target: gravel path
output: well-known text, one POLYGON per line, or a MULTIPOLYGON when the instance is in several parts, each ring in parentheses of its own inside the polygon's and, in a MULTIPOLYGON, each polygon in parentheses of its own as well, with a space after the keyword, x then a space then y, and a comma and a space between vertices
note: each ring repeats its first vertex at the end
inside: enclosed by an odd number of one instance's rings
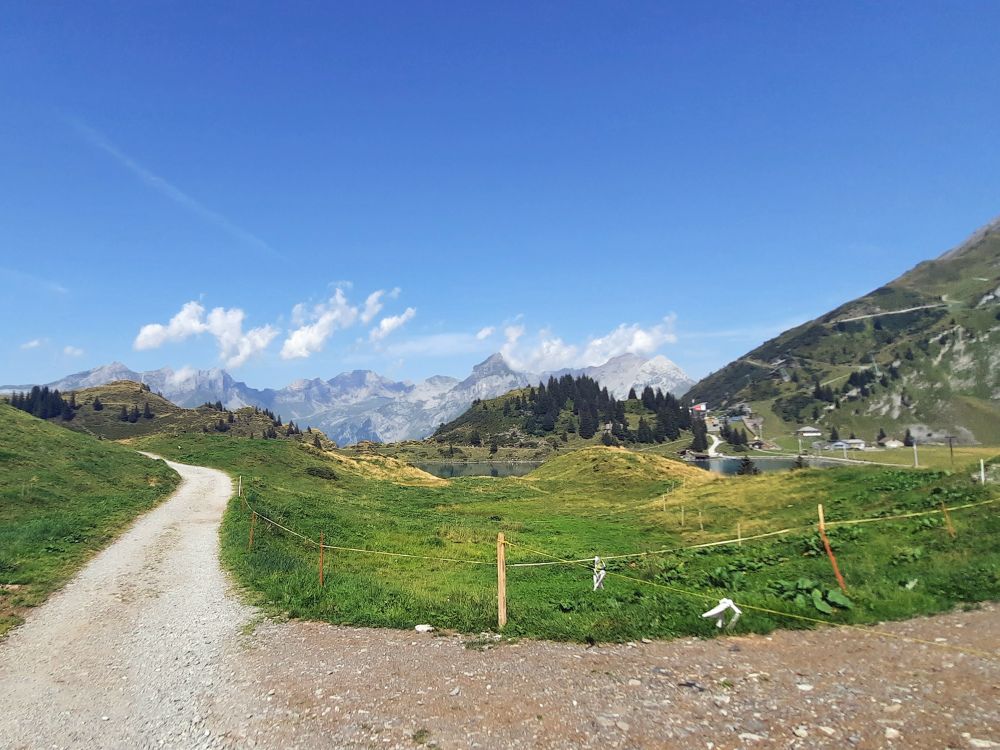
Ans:
POLYGON ((220 471, 169 463, 185 480, 172 497, 138 520, 121 538, 102 552, 63 589, 30 614, 28 621, 0 645, 0 747, 189 747, 214 744, 201 727, 201 705, 228 675, 224 670, 226 646, 238 638, 241 625, 252 616, 252 611, 227 594, 228 583, 218 564, 218 523, 232 491, 230 478, 220 471))
POLYGON ((998 605, 882 626, 895 633, 994 653, 995 659, 838 629, 742 637, 588 647, 547 642, 493 643, 488 639, 264 620, 232 596, 217 559, 219 519, 232 490, 229 478, 215 470, 172 464, 186 480, 172 498, 141 519, 0 645, 0 747, 26 747, 509 748, 1000 748, 1000 609, 998 605))

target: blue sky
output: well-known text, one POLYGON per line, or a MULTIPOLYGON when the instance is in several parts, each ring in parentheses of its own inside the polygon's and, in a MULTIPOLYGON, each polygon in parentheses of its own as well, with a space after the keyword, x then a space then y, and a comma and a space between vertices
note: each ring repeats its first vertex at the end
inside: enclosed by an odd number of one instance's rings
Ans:
POLYGON ((502 3, 101 3, 64 5, 5 2, 0 44, 0 312, 5 322, 0 383, 40 382, 117 359, 136 369, 224 366, 255 387, 367 367, 403 379, 465 372, 497 349, 524 367, 574 366, 626 351, 666 354, 697 378, 779 332, 877 286, 954 245, 1000 212, 1000 58, 995 53, 1000 3, 502 3))

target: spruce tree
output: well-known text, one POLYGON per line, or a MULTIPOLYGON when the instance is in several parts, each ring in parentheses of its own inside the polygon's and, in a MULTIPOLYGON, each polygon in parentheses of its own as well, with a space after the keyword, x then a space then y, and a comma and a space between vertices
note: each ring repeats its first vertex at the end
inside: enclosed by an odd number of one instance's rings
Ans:
POLYGON ((693 439, 691 445, 691 450, 698 452, 706 451, 708 447, 707 430, 704 421, 700 419, 695 419, 692 423, 692 429, 693 439))
POLYGON ((120 411, 119 418, 122 421, 128 421, 129 417, 128 411, 127 407, 123 404, 120 411))

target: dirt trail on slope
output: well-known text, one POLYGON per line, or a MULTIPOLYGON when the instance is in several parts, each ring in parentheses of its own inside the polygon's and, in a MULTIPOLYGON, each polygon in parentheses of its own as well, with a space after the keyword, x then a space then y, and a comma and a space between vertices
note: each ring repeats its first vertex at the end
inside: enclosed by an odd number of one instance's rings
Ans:
POLYGON ((200 713, 207 696, 230 676, 224 669, 226 647, 238 638, 240 626, 252 616, 252 611, 227 594, 228 583, 218 564, 218 525, 233 488, 230 478, 218 470, 169 463, 185 480, 173 496, 138 520, 120 539, 100 553, 62 590, 30 614, 28 621, 0 645, 0 747, 177 747, 212 746, 220 739, 205 736, 200 713))
POLYGON ((232 489, 229 478, 215 470, 172 464, 185 480, 174 496, 142 518, 0 645, 0 747, 226 748, 508 748, 1000 748, 1000 607, 993 603, 971 611, 884 625, 883 631, 993 653, 994 659, 841 629, 778 632, 774 635, 598 646, 536 642, 503 644, 484 651, 468 648, 472 638, 294 622, 261 622, 252 635, 242 631, 259 616, 235 598, 218 563, 218 524, 232 489))

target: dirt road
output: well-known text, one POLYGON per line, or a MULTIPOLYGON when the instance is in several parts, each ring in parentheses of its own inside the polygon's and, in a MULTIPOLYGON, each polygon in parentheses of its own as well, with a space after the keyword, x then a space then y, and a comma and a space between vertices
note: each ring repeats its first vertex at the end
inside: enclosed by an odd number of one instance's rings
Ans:
POLYGON ((485 639, 264 620, 234 597, 217 562, 218 523, 232 488, 229 479, 217 471, 172 464, 186 480, 175 496, 141 519, 0 646, 0 746, 15 748, 84 747, 453 748, 844 748, 1000 748, 1000 609, 996 606, 882 626, 897 634, 993 653, 992 659, 945 648, 833 629, 742 637, 588 647, 544 642, 506 643, 482 649, 485 639))
POLYGON ((205 743, 200 711, 205 700, 229 675, 224 671, 226 647, 238 638, 240 627, 253 613, 228 594, 228 583, 218 564, 218 523, 232 491, 230 479, 221 471, 171 464, 183 476, 183 483, 172 497, 138 520, 121 538, 101 553, 62 590, 40 607, 0 647, 0 745, 7 747, 189 747, 205 743))

